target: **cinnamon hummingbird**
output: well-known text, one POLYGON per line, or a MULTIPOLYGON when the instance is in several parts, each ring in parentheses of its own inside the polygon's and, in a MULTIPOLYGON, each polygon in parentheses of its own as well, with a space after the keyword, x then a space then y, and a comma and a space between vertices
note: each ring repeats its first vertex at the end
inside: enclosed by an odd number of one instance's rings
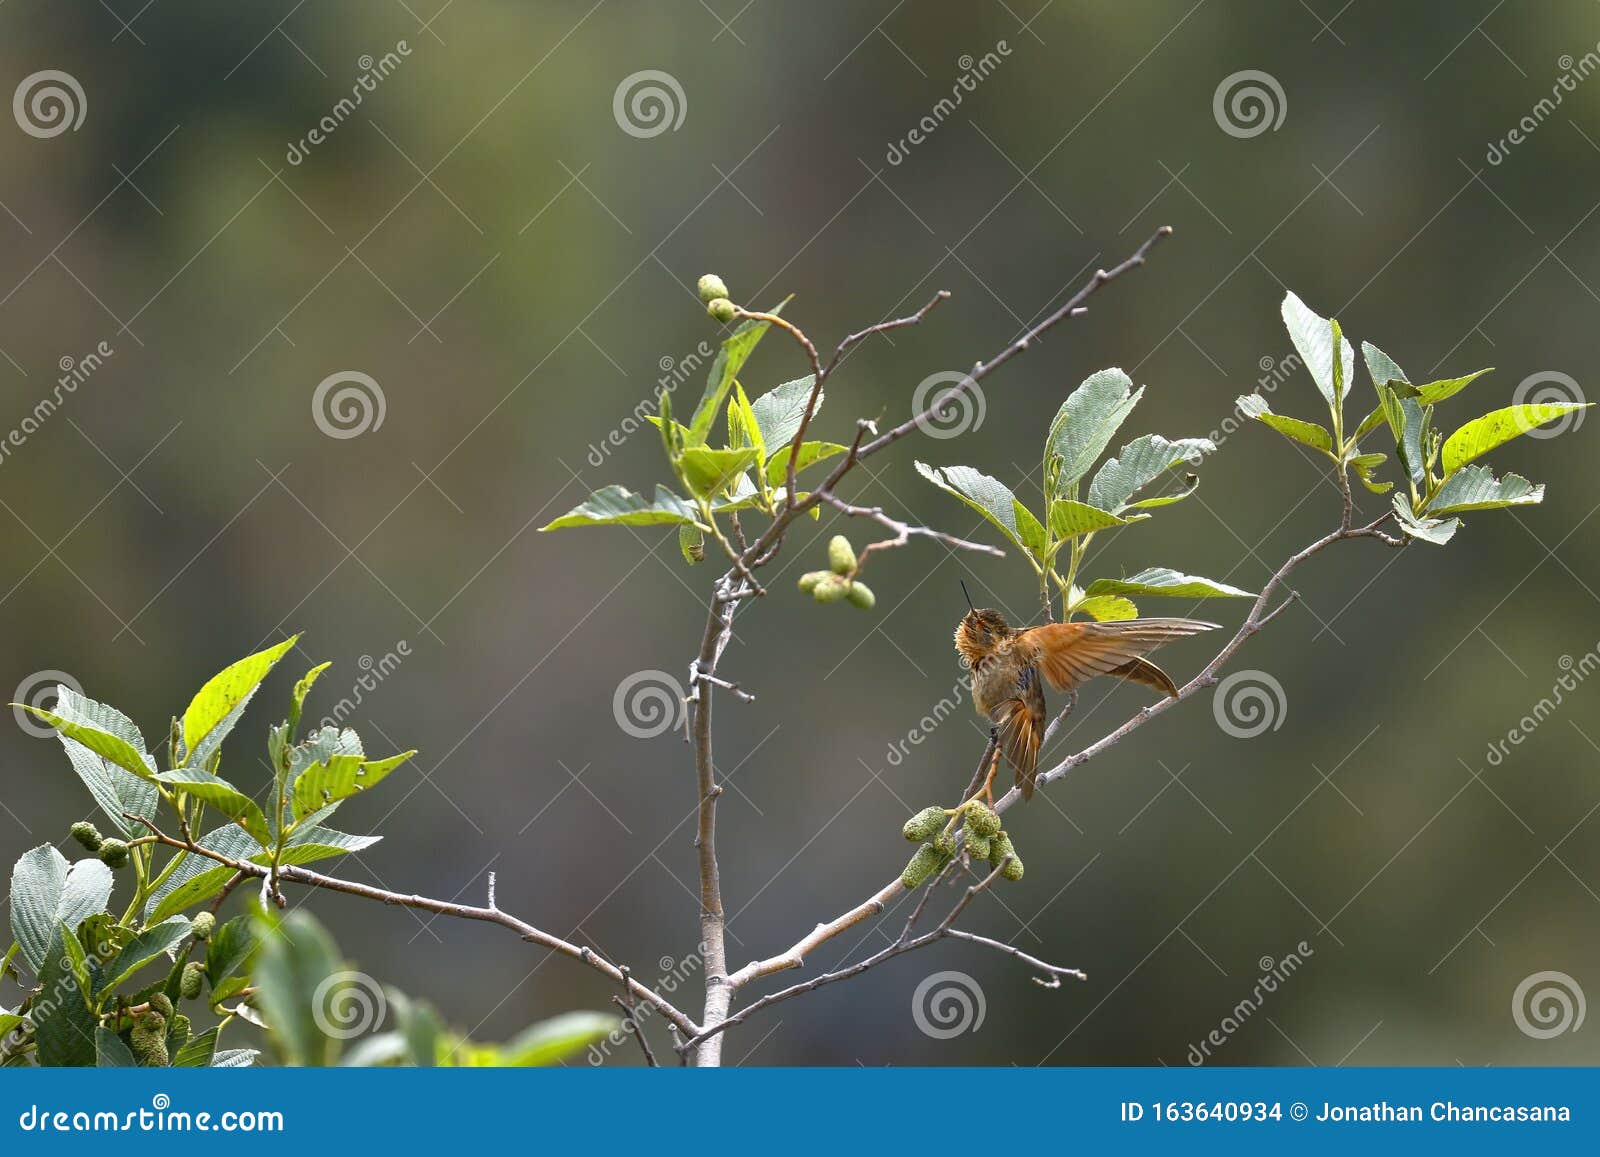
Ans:
POLYGON ((995 724, 999 748, 985 780, 984 791, 990 793, 1001 750, 1013 768, 1016 782, 1026 800, 1033 794, 1040 746, 1044 736, 1046 710, 1041 679, 1074 700, 1079 687, 1100 675, 1116 677, 1176 697, 1178 689, 1163 670, 1144 656, 1171 641, 1217 628, 1218 624, 1177 617, 1137 618, 1118 621, 1057 622, 1024 629, 1012 629, 998 610, 975 608, 968 593, 969 610, 955 631, 955 646, 972 670, 972 699, 977 712, 995 724))

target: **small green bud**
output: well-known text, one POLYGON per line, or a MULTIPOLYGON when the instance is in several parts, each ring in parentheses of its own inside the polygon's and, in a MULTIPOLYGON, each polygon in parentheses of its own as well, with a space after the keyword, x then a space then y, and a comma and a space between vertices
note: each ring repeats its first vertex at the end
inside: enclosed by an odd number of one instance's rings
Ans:
POLYGON ((70 831, 71 837, 90 853, 98 852, 103 842, 103 836, 93 824, 86 821, 81 821, 71 826, 70 831))
POLYGON ((722 323, 730 322, 734 319, 736 307, 732 301, 725 297, 718 297, 707 304, 707 312, 711 317, 722 323))
POLYGON ((932 844, 924 843, 914 854, 902 872, 901 883, 909 890, 915 890, 939 869, 945 863, 944 858, 932 844))
POLYGON ((903 828, 903 833, 906 839, 913 842, 919 842, 931 838, 944 827, 948 819, 945 809, 935 805, 928 807, 917 813, 906 822, 903 828))
POLYGON ((801 592, 811 594, 822 581, 831 577, 831 572, 825 571, 812 571, 801 576, 798 585, 801 592))
POLYGON ((729 292, 723 280, 717 275, 708 273, 700 277, 697 284, 697 291, 701 300, 708 304, 718 299, 725 299, 729 298, 729 292))
POLYGON ((215 915, 209 911, 202 911, 193 918, 190 930, 195 939, 201 941, 208 940, 214 931, 216 923, 215 915))
POLYGON ((850 584, 833 574, 828 574, 823 576, 814 586, 811 592, 813 597, 817 602, 825 604, 835 602, 847 597, 850 584))
POLYGON ((1004 864, 1001 874, 1003 879, 1014 882, 1022 879, 1024 870, 1022 861, 1007 835, 1002 831, 994 839, 991 844, 989 859, 991 864, 998 866, 1004 864))
POLYGON ((843 535, 836 535, 828 542, 827 551, 830 568, 837 574, 843 575, 853 572, 857 566, 857 557, 848 539, 843 535))
POLYGON ((872 610, 875 605, 875 595, 864 583, 854 582, 849 585, 847 596, 850 602, 857 607, 864 610, 872 610))
POLYGON ((977 834, 984 837, 994 837, 1001 829, 1001 821, 999 816, 982 802, 973 802, 967 806, 965 822, 967 827, 977 834))
POLYGON ((1013 882, 1021 881, 1024 874, 1024 867, 1022 859, 1013 854, 1011 858, 1006 862, 1001 874, 1003 879, 1013 882))
POLYGON ((117 869, 125 865, 129 858, 130 848, 127 842, 117 839, 107 839, 102 842, 97 850, 98 858, 110 868, 117 869))
POLYGON ((160 991, 151 995, 147 1001, 153 1013, 169 1019, 173 1016, 174 1008, 171 999, 160 991))
POLYGON ((966 834, 966 846, 971 856, 978 860, 988 860, 992 849, 990 840, 986 837, 977 834, 968 828, 966 834))
POLYGON ((136 1061, 141 1067, 168 1067, 170 1062, 167 1046, 167 1025, 165 1017, 157 1013, 150 1013, 137 1018, 130 1032, 129 1045, 136 1061))
POLYGON ((205 971, 205 965, 198 961, 191 961, 185 965, 181 975, 180 986, 180 994, 184 1000, 195 1000, 201 993, 205 971))

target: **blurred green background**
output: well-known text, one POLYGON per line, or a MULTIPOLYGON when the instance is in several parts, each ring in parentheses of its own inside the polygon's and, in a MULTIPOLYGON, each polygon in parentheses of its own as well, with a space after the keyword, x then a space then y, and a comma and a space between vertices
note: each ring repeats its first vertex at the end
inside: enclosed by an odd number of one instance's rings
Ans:
MULTIPOLYGON (((716 269, 740 300, 788 307, 820 344, 952 290, 927 326, 863 346, 835 381, 817 430, 846 441, 856 414, 903 420, 918 382, 993 354, 1100 265, 1112 265, 1161 223, 1177 230, 1149 264, 988 383, 983 424, 956 442, 915 436, 880 457, 854 492, 959 534, 976 520, 914 475, 912 460, 967 463, 1021 486, 1064 392, 1093 370, 1119 364, 1150 389, 1123 433, 1206 434, 1290 347, 1277 313, 1286 287, 1393 355, 1417 381, 1499 366, 1450 408, 1461 419, 1507 403, 1519 383, 1590 390, 1600 309, 1600 79, 1581 78, 1548 113, 1533 111, 1600 41, 1595 4, 1206 2, 748 3, 180 2, 12 0, 0 8, 0 76, 8 93, 42 69, 69 72, 85 94, 82 127, 45 138, 0 123, 0 432, 19 427, 63 371, 106 341, 113 354, 0 463, 0 614, 7 688, 56 670, 158 734, 206 676, 260 644, 304 630, 295 668, 332 658, 307 717, 330 711, 384 655, 409 651, 351 716, 374 750, 420 747, 422 757, 339 818, 386 841, 334 870, 397 889, 479 901, 494 870, 502 907, 597 947, 647 980, 679 970, 697 939, 690 758, 679 738, 626 735, 612 712, 618 685, 639 670, 683 674, 700 636, 710 568, 686 569, 670 532, 534 531, 608 481, 645 489, 664 476, 652 431, 588 460, 665 372, 718 335, 692 294, 696 276, 716 269), (384 399, 382 425, 333 439, 314 420, 313 391, 342 370, 370 375, 384 399), (613 96, 643 69, 675 79, 676 128, 625 132, 613 96), (1271 75, 1279 125, 1225 132, 1213 94, 1245 69, 1271 75), (990 51, 1000 62, 896 164, 888 153, 990 51), (389 52, 399 61, 322 143, 287 154, 389 52), (1527 116, 1535 129, 1492 165, 1488 152, 1527 116)), ((1281 726, 1249 740, 1224 734, 1202 696, 1081 769, 1011 821, 1029 873, 973 909, 972 926, 1090 976, 1047 991, 1012 961, 950 942, 778 1007, 729 1038, 729 1063, 1177 1064, 1302 940, 1305 965, 1213 1053, 1219 1063, 1600 1063, 1594 1032, 1530 1038, 1511 1015, 1518 983, 1547 969, 1600 996, 1600 686, 1583 685, 1497 766, 1486 754, 1599 639, 1594 421, 1497 451, 1492 462, 1550 485, 1543 507, 1473 516, 1449 548, 1343 545, 1296 578, 1304 599, 1238 658, 1283 686, 1281 726), (984 993, 983 1025, 946 1040, 919 1031, 911 1001, 926 976, 961 971, 984 993)), ((920 544, 873 560, 876 612, 816 607, 792 589, 835 524, 801 530, 738 629, 723 670, 760 697, 718 709, 718 759, 730 780, 720 839, 733 964, 774 952, 889 879, 907 855, 896 829, 910 810, 960 791, 984 741, 966 706, 902 760, 888 754, 954 686, 958 577, 1024 616, 1035 606, 1027 567, 920 544)), ((436 1003, 457 1027, 499 1040, 541 1015, 609 1002, 600 977, 490 929, 331 896, 301 895, 360 967, 436 1003)), ((1321 468, 1263 427, 1228 437, 1194 499, 1105 544, 1094 574, 1164 565, 1249 586, 1337 520, 1337 499, 1321 468)), ((0 862, 65 832, 90 806, 56 744, 8 725, 0 735, 0 862)), ((259 788, 262 738, 297 673, 277 675, 231 742, 230 778, 259 788)), ((1146 698, 1123 688, 1086 694, 1058 758, 1110 729, 1146 698)), ((741 377, 753 393, 803 372, 795 347, 773 334, 741 377)), ((885 944, 899 912, 807 961, 807 974, 885 944)), ((1314 419, 1319 404, 1303 373, 1273 395, 1277 410, 1314 419)), ((1166 652, 1179 677, 1203 663, 1201 644, 1166 652)), ((1203 612, 1236 623, 1244 604, 1210 603, 1203 612)))

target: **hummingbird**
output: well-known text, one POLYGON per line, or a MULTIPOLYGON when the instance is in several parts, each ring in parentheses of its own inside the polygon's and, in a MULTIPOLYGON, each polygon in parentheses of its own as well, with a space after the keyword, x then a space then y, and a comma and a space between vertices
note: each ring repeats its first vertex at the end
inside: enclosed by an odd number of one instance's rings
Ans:
POLYGON ((968 592, 969 611, 955 630, 955 646, 972 670, 972 700, 977 711, 994 725, 999 747, 984 783, 984 793, 992 795, 992 783, 1003 751, 1025 800, 1033 794, 1040 746, 1044 736, 1046 709, 1041 679, 1069 696, 1069 711, 1079 687, 1098 676, 1111 676, 1142 685, 1176 699, 1178 691, 1170 676, 1143 656, 1174 640, 1218 628, 1219 624, 1177 617, 1136 618, 1118 621, 1061 622, 1014 630, 998 610, 974 607, 968 592))

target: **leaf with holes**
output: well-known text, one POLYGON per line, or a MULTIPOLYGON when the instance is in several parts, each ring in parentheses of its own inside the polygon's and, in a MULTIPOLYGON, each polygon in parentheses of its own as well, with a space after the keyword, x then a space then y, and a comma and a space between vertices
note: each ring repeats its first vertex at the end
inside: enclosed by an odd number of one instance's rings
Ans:
POLYGON ((1045 450, 1048 477, 1052 477, 1049 498, 1065 497, 1101 455, 1142 395, 1143 387, 1134 391, 1130 377, 1119 368, 1108 368, 1088 377, 1066 398, 1052 422, 1047 435, 1045 450))
POLYGON ((1332 435, 1327 429, 1318 424, 1273 413, 1267 401, 1258 394, 1247 394, 1239 397, 1236 402, 1238 410, 1243 416, 1259 421, 1289 438, 1323 452, 1331 454, 1333 445, 1332 435))
POLYGON ((1491 412, 1463 425, 1444 442, 1441 465, 1444 476, 1448 478, 1467 463, 1504 443, 1529 432, 1548 422, 1587 407, 1591 403, 1529 403, 1507 407, 1491 412))
POLYGON ((368 761, 354 755, 334 755, 325 762, 312 765, 294 780, 292 789, 294 816, 297 823, 327 806, 355 795, 379 783, 393 771, 415 755, 416 751, 412 750, 382 760, 368 761))
POLYGON ((1477 510, 1483 510, 1541 503, 1544 495, 1544 486, 1534 484, 1520 475, 1509 473, 1497 480, 1487 467, 1473 464, 1463 467, 1445 481, 1424 512, 1431 517, 1477 510))

